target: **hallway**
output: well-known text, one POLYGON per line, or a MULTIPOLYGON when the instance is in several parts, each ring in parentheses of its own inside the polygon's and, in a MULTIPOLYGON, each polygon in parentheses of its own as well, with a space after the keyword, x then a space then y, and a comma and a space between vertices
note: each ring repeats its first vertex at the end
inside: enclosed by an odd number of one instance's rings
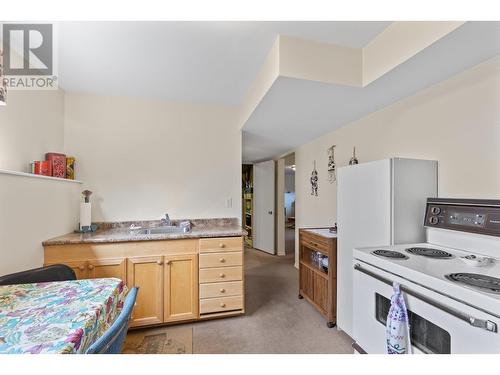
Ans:
POLYGON ((239 317, 209 321, 192 324, 193 330, 193 353, 264 353, 352 353, 351 345, 352 341, 348 336, 334 328, 328 329, 322 316, 307 301, 298 299, 298 270, 293 267, 294 253, 289 253, 284 257, 273 256, 254 249, 245 250, 246 296, 246 315, 239 317))

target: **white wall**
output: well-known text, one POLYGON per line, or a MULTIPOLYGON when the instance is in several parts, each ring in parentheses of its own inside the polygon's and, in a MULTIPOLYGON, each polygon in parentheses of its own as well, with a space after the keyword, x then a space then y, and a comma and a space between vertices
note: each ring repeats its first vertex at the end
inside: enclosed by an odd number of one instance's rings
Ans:
POLYGON ((92 221, 111 221, 149 219, 159 219, 166 211, 174 218, 241 217, 241 133, 238 125, 236 108, 207 106, 67 92, 65 110, 65 149, 77 157, 77 178, 83 180, 88 188, 94 192, 92 221), (232 207, 227 207, 227 199, 232 199, 232 207))
POLYGON ((9 91, 7 97, 7 106, 0 106, 0 169, 4 169, 27 172, 29 163, 34 160, 44 160, 46 152, 63 152, 64 130, 63 118, 64 106, 64 93, 58 89, 57 91, 9 91))
POLYGON ((24 92, 9 92, 7 106, 0 108, 0 168, 25 172, 30 161, 43 159, 47 151, 64 152, 77 158, 77 178, 84 180, 85 184, 0 174, 0 275, 40 266, 43 261, 42 240, 70 232, 77 226, 79 194, 86 186, 94 191, 93 220, 123 220, 156 219, 169 212, 172 218, 239 217, 241 212, 240 190, 241 178, 241 134, 237 121, 237 109, 231 108, 162 102, 61 92, 24 92), (232 199, 232 207, 228 207, 227 199, 232 199))
POLYGON ((42 241, 63 234, 71 232, 76 228, 78 220, 79 197, 81 189, 81 185, 74 182, 59 181, 30 177, 23 177, 4 174, 0 174, 0 275, 11 273, 42 266, 43 262, 43 252, 42 241))
MULTIPOLYGON (((81 185, 73 182, 59 181, 11 175, 0 173, 0 275, 41 266, 43 261, 42 241, 54 236, 70 232, 76 227, 78 212, 78 202, 81 185)), ((30 160, 43 160, 46 151, 63 151, 63 125, 64 93, 60 91, 9 91, 7 101, 7 105, 0 107, 0 169, 5 169, 26 172, 30 160)))
POLYGON ((336 219, 336 185, 328 183, 327 172, 327 148, 336 144, 335 155, 337 166, 347 165, 354 145, 360 163, 395 156, 439 160, 439 195, 443 197, 500 198, 500 159, 497 154, 500 149, 500 62, 498 58, 481 64, 448 80, 323 136, 295 150, 296 172, 296 217, 297 227, 332 226, 336 219), (311 196, 309 179, 316 159, 319 180, 318 197, 311 196))

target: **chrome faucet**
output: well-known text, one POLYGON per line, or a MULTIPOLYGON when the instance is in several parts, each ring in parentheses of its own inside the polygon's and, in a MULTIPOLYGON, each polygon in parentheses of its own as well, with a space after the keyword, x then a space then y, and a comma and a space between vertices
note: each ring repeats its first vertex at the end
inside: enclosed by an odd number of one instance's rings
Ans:
POLYGON ((171 226, 172 224, 171 220, 168 213, 166 213, 164 218, 161 219, 161 223, 166 226, 171 226))

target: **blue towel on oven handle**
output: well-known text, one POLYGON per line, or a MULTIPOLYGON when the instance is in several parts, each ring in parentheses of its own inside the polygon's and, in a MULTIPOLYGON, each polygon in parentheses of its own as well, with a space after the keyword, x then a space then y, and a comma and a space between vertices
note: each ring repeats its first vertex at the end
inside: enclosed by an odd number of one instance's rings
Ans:
POLYGON ((395 282, 393 284, 393 294, 391 298, 391 304, 387 319, 386 328, 387 350, 387 354, 412 354, 411 346, 410 333, 409 319, 405 301, 402 292, 401 292, 399 283, 395 282))

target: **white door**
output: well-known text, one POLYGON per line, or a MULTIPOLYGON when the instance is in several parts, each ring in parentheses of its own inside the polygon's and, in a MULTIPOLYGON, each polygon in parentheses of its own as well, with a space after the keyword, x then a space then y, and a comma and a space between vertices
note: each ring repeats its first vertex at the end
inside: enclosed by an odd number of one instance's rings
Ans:
POLYGON ((337 210, 338 233, 337 238, 337 326, 352 337, 353 291, 353 274, 352 265, 354 248, 370 246, 390 245, 391 239, 391 160, 388 159, 344 167, 338 169, 337 210))
POLYGON ((271 254, 275 254, 275 240, 274 238, 275 228, 275 163, 273 160, 254 164, 253 169, 254 189, 253 187, 254 197, 254 221, 253 244, 254 248, 267 252, 271 254))

